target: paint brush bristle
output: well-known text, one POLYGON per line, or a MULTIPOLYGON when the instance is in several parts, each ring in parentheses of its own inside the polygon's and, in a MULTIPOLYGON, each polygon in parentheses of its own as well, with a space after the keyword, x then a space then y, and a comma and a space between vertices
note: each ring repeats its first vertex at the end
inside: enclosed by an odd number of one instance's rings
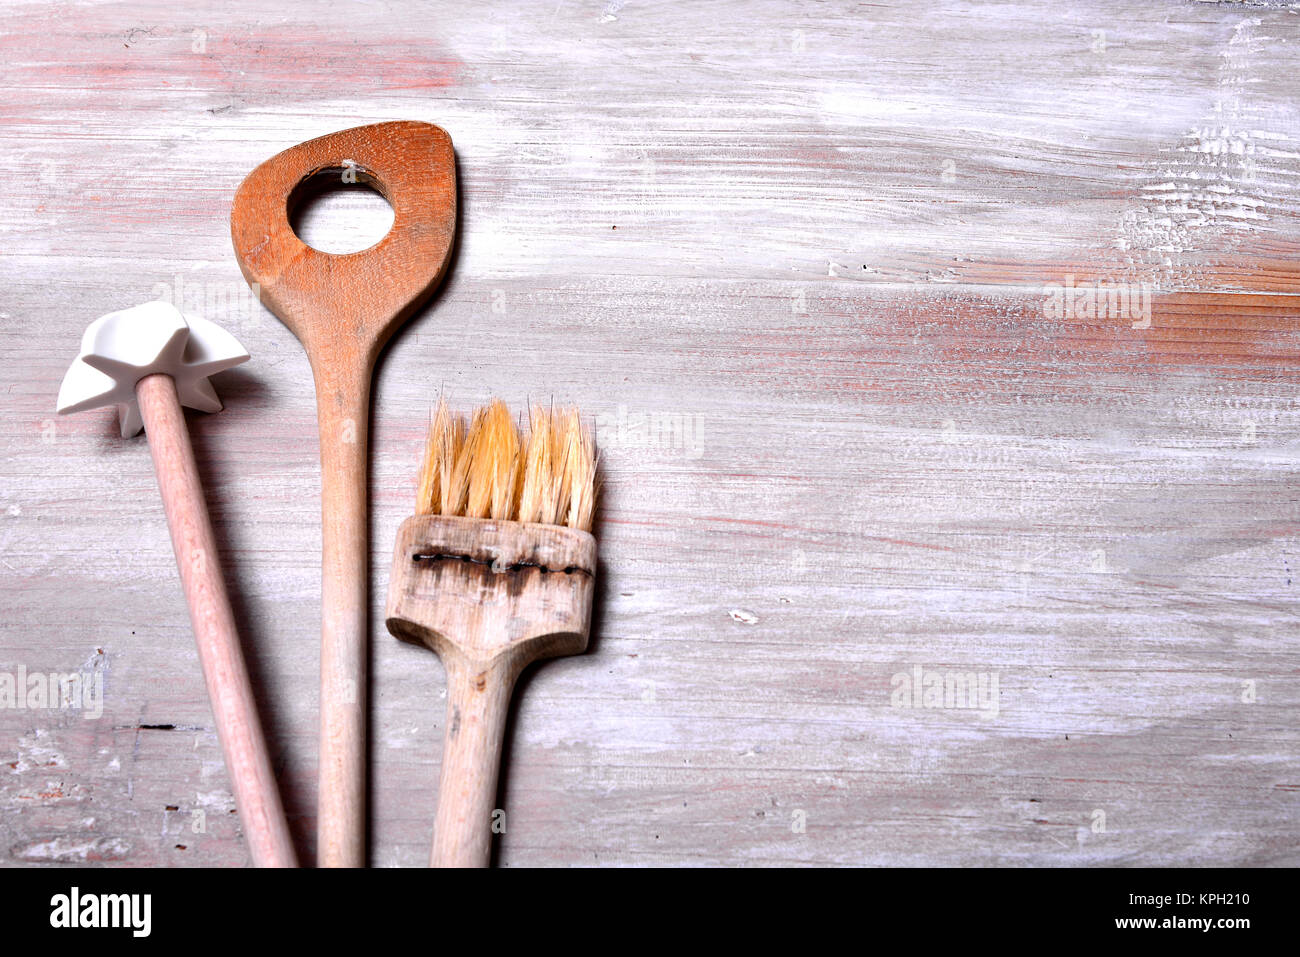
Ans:
POLYGON ((417 492, 416 515, 451 515, 559 525, 590 532, 594 515, 597 478, 596 446, 590 430, 584 427, 577 409, 556 410, 537 405, 532 408, 527 436, 522 435, 504 403, 497 398, 474 412, 467 430, 463 419, 449 412, 442 398, 430 422, 417 492))

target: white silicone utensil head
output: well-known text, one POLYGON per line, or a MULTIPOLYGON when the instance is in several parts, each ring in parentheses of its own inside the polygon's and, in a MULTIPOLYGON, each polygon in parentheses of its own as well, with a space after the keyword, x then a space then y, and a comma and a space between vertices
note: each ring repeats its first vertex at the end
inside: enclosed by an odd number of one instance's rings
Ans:
POLYGON ((89 326, 83 336, 79 355, 65 375, 58 395, 57 412, 68 413, 109 405, 117 405, 123 438, 137 434, 143 426, 135 394, 136 383, 145 376, 161 373, 173 377, 182 405, 212 413, 223 408, 207 377, 248 360, 249 356, 236 339, 216 325, 196 315, 182 313, 169 303, 157 301, 101 316, 89 326))

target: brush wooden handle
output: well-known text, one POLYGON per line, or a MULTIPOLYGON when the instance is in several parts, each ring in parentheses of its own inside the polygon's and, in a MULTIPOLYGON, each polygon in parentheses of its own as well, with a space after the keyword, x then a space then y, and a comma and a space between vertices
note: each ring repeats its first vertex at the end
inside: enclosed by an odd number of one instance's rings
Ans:
POLYGON ((447 719, 431 860, 433 866, 485 867, 489 862, 501 750, 512 690, 519 674, 534 660, 582 653, 588 641, 596 568, 596 540, 587 532, 559 526, 447 516, 410 516, 399 529, 386 610, 386 625, 394 637, 435 650, 447 674, 447 719))
POLYGON ((318 824, 318 862, 323 867, 359 867, 365 865, 366 723, 368 655, 368 542, 367 475, 369 368, 348 371, 333 369, 316 377, 322 484, 322 621, 321 644, 318 824))
POLYGON ((502 744, 516 674, 508 661, 475 662, 453 652, 443 657, 447 680, 447 711, 434 832, 430 863, 434 867, 487 867, 490 861, 492 836, 492 817, 495 810, 502 744))
POLYGON ((231 213, 232 240, 241 270, 266 305, 295 333, 309 355, 316 380, 322 467, 323 545, 320 776, 319 780, 318 861, 322 866, 365 866, 367 586, 366 438, 371 370, 385 342, 442 279, 454 243, 457 199, 454 152, 447 132, 431 124, 405 121, 376 124, 337 132, 293 146, 259 165, 238 188, 231 213), (371 185, 387 199, 395 214, 390 232, 371 248, 334 255, 309 247, 295 234, 288 218, 293 207, 325 184, 341 181, 371 185))
POLYGON ((253 693, 218 560, 216 544, 175 383, 169 375, 155 374, 140 379, 135 389, 150 448, 199 653, 200 660, 236 802, 255 867, 296 867, 296 858, 262 730, 257 717, 253 693))

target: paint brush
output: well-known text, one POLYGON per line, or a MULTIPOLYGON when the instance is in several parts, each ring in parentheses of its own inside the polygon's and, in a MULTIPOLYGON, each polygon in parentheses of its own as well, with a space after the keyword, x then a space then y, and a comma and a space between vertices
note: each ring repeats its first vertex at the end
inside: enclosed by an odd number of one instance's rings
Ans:
POLYGON ((594 440, 575 410, 533 409, 528 434, 523 437, 503 402, 496 400, 474 412, 468 427, 441 400, 430 426, 418 484, 416 510, 399 528, 385 620, 393 636, 436 651, 447 674, 447 715, 431 860, 433 866, 485 866, 489 863, 501 748, 512 689, 519 674, 535 660, 581 653, 587 647, 596 569, 596 544, 591 532, 595 501, 597 464, 594 440))

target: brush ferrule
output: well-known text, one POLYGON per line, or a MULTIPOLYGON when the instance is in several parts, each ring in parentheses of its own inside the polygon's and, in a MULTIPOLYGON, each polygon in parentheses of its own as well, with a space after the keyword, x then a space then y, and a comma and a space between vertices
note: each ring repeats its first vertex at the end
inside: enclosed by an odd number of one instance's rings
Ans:
POLYGON ((484 663, 503 657, 520 667, 539 658, 580 653, 587 647, 596 568, 596 542, 588 532, 560 526, 446 516, 421 515, 408 518, 399 529, 386 615, 388 628, 398 638, 430 647, 444 657, 452 655, 484 663))

